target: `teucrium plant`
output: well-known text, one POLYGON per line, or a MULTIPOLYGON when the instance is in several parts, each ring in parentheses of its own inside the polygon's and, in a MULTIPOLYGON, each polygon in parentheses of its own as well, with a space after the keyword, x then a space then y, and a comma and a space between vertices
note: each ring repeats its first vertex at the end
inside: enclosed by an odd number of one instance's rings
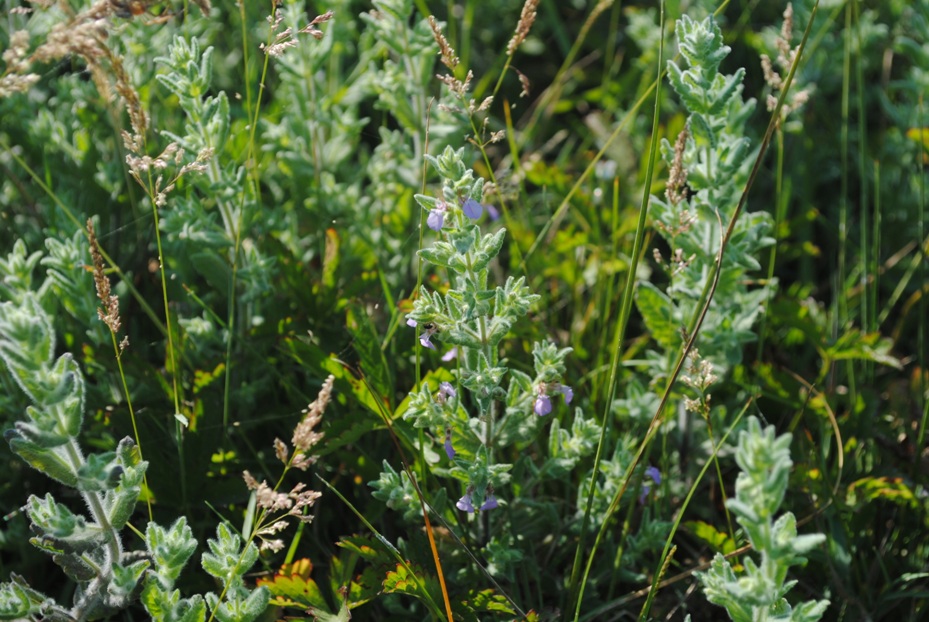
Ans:
MULTIPOLYGON (((685 338, 680 328, 690 326, 704 296, 706 283, 720 246, 723 232, 732 218, 747 180, 752 159, 749 139, 745 137, 745 124, 755 107, 755 100, 742 101, 744 68, 727 75, 719 72, 720 63, 731 52, 712 16, 698 23, 685 15, 678 22, 676 29, 681 54, 688 67, 682 70, 675 62, 668 62, 668 80, 688 112, 687 125, 675 145, 663 139, 662 154, 671 172, 665 201, 653 196, 651 211, 657 230, 670 246, 671 256, 666 265, 671 281, 665 293, 646 283, 637 294, 637 305, 656 340, 665 350, 678 351, 685 338)), ((736 222, 734 232, 717 269, 720 276, 715 294, 700 330, 700 354, 711 360, 720 374, 741 360, 742 346, 755 338, 752 326, 773 290, 773 285, 752 289, 747 286, 749 272, 761 269, 756 258, 761 249, 774 243, 768 235, 772 220, 766 212, 742 212, 736 222)), ((666 373, 667 357, 656 359, 655 373, 666 373)))
POLYGON ((217 620, 251 622, 266 608, 270 596, 265 588, 249 590, 242 577, 257 559, 258 549, 251 541, 245 545, 222 523, 216 540, 209 540, 210 552, 203 556, 203 568, 221 582, 222 593, 183 599, 173 584, 197 546, 183 517, 167 531, 151 521, 146 530, 146 548, 127 551, 119 534, 129 521, 140 495, 147 463, 140 460, 133 439, 124 437, 113 451, 84 454, 78 439, 83 424, 86 392, 82 371, 69 352, 55 358, 56 335, 48 309, 54 267, 44 283, 33 292, 31 270, 41 255, 28 255, 24 245, 17 245, 0 267, 20 276, 5 283, 0 304, 0 360, 32 404, 26 408, 26 418, 15 423, 4 435, 15 453, 36 469, 65 486, 75 489, 87 508, 87 514, 76 513, 50 495, 29 497, 23 509, 29 518, 33 545, 47 553, 77 585, 70 608, 59 604, 15 575, 0 587, 0 619, 69 621, 103 618, 124 609, 140 597, 153 620, 196 622, 206 620, 207 605, 217 620))
POLYGON ((23 293, 18 304, 7 302, 0 304, 0 355, 9 372, 33 404, 26 408, 26 420, 19 421, 4 434, 13 451, 31 465, 62 484, 76 489, 87 507, 89 516, 75 514, 48 494, 43 498, 31 495, 25 507, 35 537, 30 541, 38 548, 48 553, 78 585, 73 605, 68 610, 25 586, 22 579, 17 577, 0 588, 0 617, 8 619, 35 616, 54 616, 60 619, 82 619, 107 615, 128 605, 138 594, 139 580, 148 563, 124 549, 118 532, 125 526, 136 504, 147 463, 139 461, 134 452, 134 441, 124 438, 114 451, 85 456, 77 440, 83 422, 85 386, 82 373, 70 353, 55 358, 55 336, 50 317, 34 293, 23 293))
MULTIPOLYGON (((572 400, 573 391, 562 383, 565 357, 571 350, 548 343, 534 345, 535 378, 507 366, 500 361, 500 344, 515 322, 525 315, 539 296, 530 292, 523 278, 508 277, 502 287, 489 285, 489 266, 501 249, 506 229, 484 234, 475 222, 483 215, 482 197, 484 182, 463 162, 464 150, 448 147, 438 156, 425 156, 443 180, 439 196, 416 195, 415 200, 427 211, 426 224, 439 238, 419 255, 429 263, 447 270, 450 281, 448 288, 438 292, 422 287, 406 322, 419 330, 420 345, 433 350, 440 344, 453 348, 449 353, 457 357, 457 367, 450 371, 456 382, 425 383, 411 394, 403 417, 417 428, 428 428, 443 446, 449 467, 438 471, 462 481, 464 492, 455 507, 467 513, 499 507, 496 492, 507 482, 512 465, 495 460, 501 450, 516 443, 532 441, 540 419, 553 411, 553 398, 560 394, 566 403, 572 400)), ((375 495, 395 507, 416 503, 403 479, 393 470, 371 484, 378 489, 375 495)), ((570 467, 584 452, 565 431, 554 444, 559 467, 570 467)), ((575 430, 586 429, 581 422, 575 430)))
POLYGON ((751 557, 744 558, 744 572, 738 576, 722 554, 717 554, 709 571, 699 576, 708 600, 724 607, 735 622, 763 622, 771 620, 788 620, 792 622, 814 622, 820 619, 829 604, 828 600, 806 601, 792 607, 783 596, 797 583, 786 579, 789 567, 806 562, 805 555, 826 540, 823 534, 797 535, 796 517, 790 512, 775 516, 784 499, 792 465, 790 454, 791 434, 776 436, 773 425, 763 429, 756 418, 748 421, 748 429, 740 433, 735 459, 741 470, 736 482, 736 497, 726 502, 761 561, 756 563, 751 557))

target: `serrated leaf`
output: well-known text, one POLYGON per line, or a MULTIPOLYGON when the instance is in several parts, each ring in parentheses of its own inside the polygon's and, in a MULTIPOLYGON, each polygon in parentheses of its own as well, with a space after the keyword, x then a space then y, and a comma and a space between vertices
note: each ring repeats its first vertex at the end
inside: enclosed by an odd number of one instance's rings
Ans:
POLYGON ((392 558, 391 554, 383 544, 374 538, 367 536, 351 536, 342 538, 336 545, 340 547, 357 554, 363 559, 369 562, 378 563, 389 563, 392 558))
POLYGON ((438 602, 436 596, 441 594, 441 590, 435 577, 425 574, 419 566, 415 565, 410 566, 412 573, 401 564, 396 564, 393 570, 388 571, 383 582, 384 593, 403 593, 417 598, 426 602, 438 602))
POLYGON ((318 584, 310 576, 313 567, 312 562, 305 558, 282 566, 272 579, 259 579, 256 585, 267 587, 272 597, 271 603, 277 606, 306 609, 313 608, 322 608, 328 611, 329 607, 318 584))
POLYGON ((381 593, 381 587, 384 579, 383 570, 377 567, 371 566, 367 566, 361 574, 357 576, 350 586, 348 598, 349 608, 353 608, 371 601, 381 593))
POLYGON ((473 612, 499 612, 511 615, 516 613, 507 599, 501 594, 497 594, 491 588, 479 591, 471 591, 463 604, 469 610, 473 612))
POLYGON ((409 573, 403 565, 397 564, 394 570, 388 572, 384 580, 383 585, 384 591, 388 593, 404 593, 418 598, 422 597, 421 590, 415 576, 409 573))

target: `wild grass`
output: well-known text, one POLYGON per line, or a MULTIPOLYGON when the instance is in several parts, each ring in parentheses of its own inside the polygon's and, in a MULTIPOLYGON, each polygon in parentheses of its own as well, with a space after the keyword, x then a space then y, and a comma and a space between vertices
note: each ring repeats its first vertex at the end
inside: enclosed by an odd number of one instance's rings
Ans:
POLYGON ((1 454, 0 619, 319 619, 570 620, 671 619, 919 620, 925 617, 929 539, 925 177, 929 2, 708 1, 435 3, 424 0, 211 2, 132 0, 9 1, 5 7, 0 105, 0 414, 11 451, 1 454))

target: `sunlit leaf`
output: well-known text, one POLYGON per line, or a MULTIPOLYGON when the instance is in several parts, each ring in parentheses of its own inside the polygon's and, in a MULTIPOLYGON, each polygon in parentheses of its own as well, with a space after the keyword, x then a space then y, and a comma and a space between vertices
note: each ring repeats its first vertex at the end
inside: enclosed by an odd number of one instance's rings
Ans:
POLYGON ((727 554, 735 550, 738 546, 736 542, 727 534, 718 530, 711 525, 703 521, 689 521, 684 524, 696 537, 705 542, 716 551, 727 554))
POLYGON ((328 611, 330 606, 325 600, 319 587, 310 576, 313 566, 309 559, 304 558, 282 566, 272 579, 259 578, 256 585, 267 587, 272 595, 271 603, 276 606, 302 608, 300 609, 319 608, 328 611))
POLYGON ((903 506, 918 507, 917 495, 901 477, 883 477, 866 477, 858 480, 849 485, 846 492, 848 505, 857 506, 879 500, 885 500, 903 506))

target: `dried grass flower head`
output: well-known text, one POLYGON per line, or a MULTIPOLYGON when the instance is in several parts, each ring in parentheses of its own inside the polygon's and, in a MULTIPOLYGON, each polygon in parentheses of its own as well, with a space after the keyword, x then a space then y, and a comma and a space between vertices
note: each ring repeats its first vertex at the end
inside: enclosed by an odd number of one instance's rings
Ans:
POLYGON ((433 15, 428 16, 428 22, 433 33, 434 38, 439 47, 441 61, 449 70, 454 71, 459 63, 459 59, 455 53, 455 51, 449 43, 444 35, 439 24, 433 15))
POLYGON ((672 205, 676 205, 687 199, 687 171, 683 164, 687 141, 689 134, 689 129, 686 125, 681 131, 678 136, 674 146, 674 155, 666 188, 666 197, 672 205))
MULTIPOLYGON (((774 62, 765 54, 761 54, 761 64, 765 81, 773 91, 766 97, 766 106, 769 112, 776 108, 779 97, 778 94, 785 88, 785 81, 781 75, 780 71, 787 75, 796 61, 799 47, 792 48, 790 44, 793 28, 793 11, 792 4, 788 4, 783 13, 783 24, 779 35, 775 40, 775 45, 778 51, 778 56, 774 62), (775 64, 781 71, 774 69, 775 64)), ((810 99, 810 89, 794 89, 783 105, 781 111, 781 120, 785 119, 789 113, 802 107, 810 99)))
POLYGON ((274 39, 270 45, 260 44, 259 48, 271 57, 281 57, 287 49, 297 46, 297 37, 302 34, 308 34, 318 40, 322 39, 325 33, 316 26, 330 21, 335 14, 330 10, 316 17, 306 26, 295 31, 290 26, 278 32, 285 15, 276 9, 267 17, 270 27, 270 32, 274 35, 274 39))
MULTIPOLYGON (((468 71, 463 81, 456 78, 454 73, 459 63, 459 59, 442 31, 441 26, 434 16, 429 16, 428 20, 434 39, 439 47, 439 53, 441 61, 451 73, 444 75, 437 75, 438 79, 445 84, 458 100, 465 101, 465 96, 469 89, 473 75, 473 71, 468 71)), ((440 104, 441 109, 452 110, 447 105, 440 104)))
POLYGON ((311 455, 311 449, 323 438, 324 433, 315 430, 316 426, 320 423, 324 412, 331 399, 334 380, 334 376, 330 375, 325 381, 315 401, 304 410, 304 417, 294 430, 292 444, 295 450, 295 454, 290 464, 293 467, 305 470, 316 461, 316 457, 311 455))
MULTIPOLYGON (((113 102, 117 94, 123 101, 133 129, 137 134, 144 134, 149 126, 137 92, 131 84, 121 56, 107 45, 111 16, 127 13, 130 17, 147 9, 153 0, 98 0, 84 10, 75 13, 69 8, 65 8, 66 19, 54 24, 42 42, 29 53, 29 34, 23 30, 12 32, 9 45, 2 57, 7 66, 0 79, 0 97, 26 91, 39 80, 38 75, 29 71, 36 64, 50 64, 69 56, 77 57, 83 61, 98 91, 107 102, 113 102)), ((32 6, 44 10, 49 9, 52 3, 34 1, 32 6)), ((68 3, 59 3, 63 8, 68 3)))
MULTIPOLYGON (((105 274, 104 261, 99 247, 99 243, 92 220, 88 218, 87 225, 88 236, 93 266, 93 274, 97 296, 103 305, 97 309, 98 318, 104 322, 114 335, 120 331, 121 325, 119 314, 119 301, 117 296, 112 294, 110 280, 105 274)), ((127 343, 125 339, 122 341, 127 343)))
MULTIPOLYGON (((243 478, 248 489, 254 491, 257 507, 261 509, 253 535, 260 540, 260 549, 276 552, 284 547, 283 541, 273 537, 287 526, 286 518, 292 517, 304 522, 312 521, 313 516, 307 512, 322 495, 318 491, 308 490, 303 482, 298 483, 288 492, 279 492, 276 487, 271 488, 266 481, 259 482, 247 471, 243 471, 243 478)), ((280 438, 274 441, 275 454, 285 465, 285 473, 294 467, 303 471, 316 462, 317 456, 312 455, 311 451, 323 437, 323 433, 315 430, 321 421, 323 413, 331 400, 334 380, 331 374, 325 381, 315 401, 303 411, 304 416, 295 428, 292 443, 294 454, 280 438)))
POLYGON ((515 31, 507 47, 507 55, 512 56, 518 48, 525 40, 529 33, 536 18, 539 0, 526 0, 522 8, 520 18, 515 31))

